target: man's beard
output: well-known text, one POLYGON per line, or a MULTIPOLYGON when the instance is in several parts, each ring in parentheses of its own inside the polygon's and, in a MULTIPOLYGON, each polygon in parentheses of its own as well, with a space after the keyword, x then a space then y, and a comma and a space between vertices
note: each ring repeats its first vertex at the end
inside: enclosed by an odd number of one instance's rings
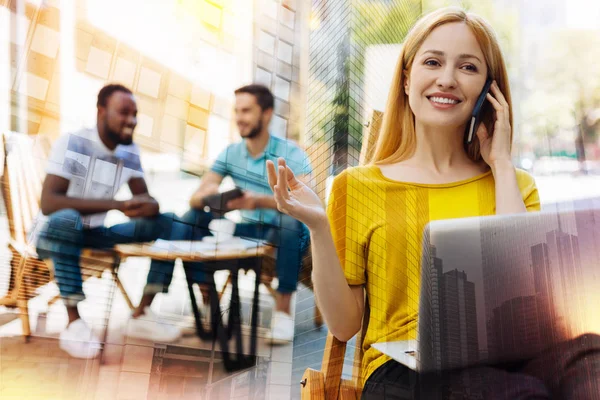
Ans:
POLYGON ((111 139, 110 140, 118 144, 123 145, 131 145, 133 141, 133 136, 129 136, 129 137, 125 139, 117 132, 109 127, 107 118, 106 120, 105 118, 105 122, 104 124, 107 136, 111 139))
POLYGON ((261 133, 263 126, 262 120, 259 120, 257 124, 247 135, 243 137, 247 139, 252 139, 256 137, 261 133))

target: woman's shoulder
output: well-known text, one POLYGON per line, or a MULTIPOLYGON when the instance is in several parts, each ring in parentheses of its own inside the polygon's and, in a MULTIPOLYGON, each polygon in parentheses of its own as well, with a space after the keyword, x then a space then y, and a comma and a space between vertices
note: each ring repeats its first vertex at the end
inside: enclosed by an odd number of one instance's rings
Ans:
POLYGON ((353 181, 372 181, 379 175, 377 174, 378 168, 373 165, 367 165, 365 166, 360 166, 350 167, 344 170, 335 178, 336 180, 353 181))
POLYGON ((524 170, 519 168, 515 168, 516 176, 517 176, 517 180, 520 186, 522 186, 535 185, 535 178, 528 172, 524 170))
POLYGON ((332 193, 335 193, 335 197, 344 197, 351 193, 367 193, 373 185, 377 185, 379 181, 377 173, 374 166, 358 166, 356 167, 349 167, 338 174, 333 180, 331 188, 332 193))

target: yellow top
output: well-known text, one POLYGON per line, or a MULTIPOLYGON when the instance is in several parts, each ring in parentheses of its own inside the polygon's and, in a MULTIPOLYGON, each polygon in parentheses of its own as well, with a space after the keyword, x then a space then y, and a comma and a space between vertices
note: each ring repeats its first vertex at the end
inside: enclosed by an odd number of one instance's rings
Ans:
MULTIPOLYGON (((360 381, 363 386, 369 375, 391 358, 371 347, 372 343, 416 339, 422 236, 425 225, 430 221, 436 220, 491 215, 495 214, 495 192, 494 179, 491 171, 466 180, 444 184, 422 184, 395 181, 385 177, 376 165, 346 169, 334 180, 327 211, 338 256, 349 285, 365 285, 370 311, 368 326, 363 342, 363 356, 360 381)), ((524 171, 516 169, 518 184, 528 211, 540 210, 539 196, 533 177, 524 171)))

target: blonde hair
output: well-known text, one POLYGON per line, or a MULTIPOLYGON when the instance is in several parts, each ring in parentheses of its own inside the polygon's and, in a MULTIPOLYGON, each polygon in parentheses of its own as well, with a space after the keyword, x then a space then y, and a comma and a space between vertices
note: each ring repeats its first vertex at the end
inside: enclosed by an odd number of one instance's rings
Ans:
MULTIPOLYGON (((490 25, 481 17, 458 8, 450 7, 437 10, 421 18, 413 27, 407 35, 397 63, 388 98, 382 124, 373 156, 369 163, 386 164, 398 162, 406 159, 414 153, 416 145, 415 119, 408 102, 408 97, 405 92, 405 78, 410 72, 416 53, 430 33, 436 28, 444 24, 460 22, 466 24, 474 34, 482 50, 488 69, 488 76, 495 79, 509 105, 509 115, 511 128, 513 124, 512 105, 507 73, 505 64, 496 35, 490 25)), ((468 156, 474 161, 481 160, 478 138, 476 136, 467 149, 468 156)), ((491 135, 494 122, 492 107, 484 107, 482 120, 491 135)), ((512 129, 509 137, 512 144, 512 129)))

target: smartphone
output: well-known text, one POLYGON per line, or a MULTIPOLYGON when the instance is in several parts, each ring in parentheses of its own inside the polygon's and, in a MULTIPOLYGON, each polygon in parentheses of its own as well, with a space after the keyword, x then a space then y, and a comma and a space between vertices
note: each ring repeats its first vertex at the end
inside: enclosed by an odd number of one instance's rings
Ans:
POLYGON ((203 198, 203 202, 205 206, 210 208, 210 212, 211 211, 215 217, 220 217, 227 212, 232 210, 227 209, 227 203, 231 200, 241 197, 244 193, 242 189, 237 187, 231 190, 216 194, 207 196, 203 198))
POLYGON ((464 141, 466 145, 471 143, 476 134, 478 128, 481 121, 481 112, 483 108, 486 98, 491 86, 493 80, 490 78, 488 78, 485 83, 484 87, 477 100, 474 109, 472 113, 472 117, 467 125, 465 133, 464 141))

